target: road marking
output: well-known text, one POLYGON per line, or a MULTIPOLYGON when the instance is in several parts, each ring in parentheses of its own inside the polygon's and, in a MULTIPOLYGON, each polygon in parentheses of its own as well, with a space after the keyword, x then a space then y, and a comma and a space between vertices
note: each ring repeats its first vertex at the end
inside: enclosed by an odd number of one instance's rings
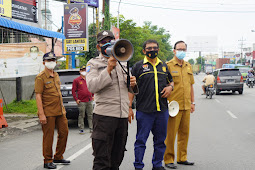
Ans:
POLYGON ((231 111, 227 110, 227 113, 233 118, 237 119, 237 118, 231 111))
POLYGON ((221 103, 218 99, 215 99, 216 102, 221 103))
MULTIPOLYGON (((92 143, 89 143, 89 144, 85 146, 85 147, 78 151, 68 158, 66 159, 72 161, 82 154, 87 150, 91 148, 92 147, 92 143)), ((57 169, 58 170, 64 167, 66 165, 59 165, 58 164, 57 169)))

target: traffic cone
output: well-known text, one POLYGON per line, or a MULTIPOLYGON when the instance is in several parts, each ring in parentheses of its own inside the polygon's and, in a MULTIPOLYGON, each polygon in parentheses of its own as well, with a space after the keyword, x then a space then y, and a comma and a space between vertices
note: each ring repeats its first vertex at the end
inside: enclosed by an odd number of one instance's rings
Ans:
POLYGON ((8 127, 8 125, 3 115, 3 101, 4 100, 0 99, 0 129, 3 127, 8 127))

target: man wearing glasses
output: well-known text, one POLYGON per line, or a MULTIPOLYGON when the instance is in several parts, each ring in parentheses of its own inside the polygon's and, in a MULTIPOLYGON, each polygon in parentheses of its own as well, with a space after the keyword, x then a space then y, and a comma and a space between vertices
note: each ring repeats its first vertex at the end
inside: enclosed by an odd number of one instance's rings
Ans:
POLYGON ((116 39, 111 31, 103 31, 97 34, 97 48, 100 53, 99 56, 88 61, 86 68, 86 78, 88 89, 91 93, 94 93, 95 106, 93 116, 93 121, 92 143, 94 159, 93 164, 93 170, 118 170, 124 157, 125 148, 128 132, 129 103, 128 90, 129 90, 136 85, 136 80, 134 76, 130 76, 130 84, 131 88, 127 89, 126 79, 127 77, 116 59, 112 56, 108 56, 104 50, 111 45, 110 41, 116 39))
POLYGON ((56 57, 54 53, 50 52, 43 55, 43 64, 45 65, 45 69, 40 73, 36 76, 35 82, 36 104, 37 102, 38 114, 39 120, 41 124, 43 133, 43 148, 44 164, 44 168, 51 169, 55 169, 58 167, 54 163, 70 164, 70 161, 63 159, 63 155, 65 151, 66 147, 67 140, 68 134, 68 123, 66 117, 66 111, 63 105, 62 95, 60 89, 60 81, 58 73, 53 71, 56 65, 56 57), (52 146, 53 144, 54 132, 55 126, 58 131, 58 137, 57 141, 56 152, 53 160, 52 146))
MULTIPOLYGON (((166 147, 164 142, 166 137, 167 131, 167 123, 169 115, 168 110, 167 97, 172 93, 173 87, 172 77, 169 71, 168 72, 167 63, 163 62, 157 57, 159 52, 159 46, 157 41, 153 40, 146 40, 143 45, 143 52, 145 56, 143 60, 139 61, 133 66, 132 70, 132 74, 136 77, 138 84, 139 89, 139 93, 136 97, 136 111, 137 129, 136 140, 134 146, 135 157, 134 166, 136 170, 142 170, 144 166, 143 159, 146 147, 146 142, 151 131, 153 135, 154 149, 153 159, 152 157, 153 170, 166 170, 162 165, 163 157, 166 147)), ((130 106, 131 108, 133 97, 135 96, 130 94, 130 106)), ((133 113, 132 108, 130 109, 130 113, 133 113)))
POLYGON ((173 100, 177 101, 179 104, 179 113, 174 117, 169 117, 168 122, 167 128, 166 147, 164 158, 165 166, 168 168, 175 169, 178 167, 174 164, 175 156, 174 146, 176 134, 178 133, 177 150, 177 163, 184 165, 194 165, 194 162, 187 161, 187 149, 189 134, 190 117, 190 113, 192 113, 195 111, 194 90, 193 88, 194 80, 192 69, 190 64, 182 59, 185 59, 187 47, 186 43, 182 41, 175 42, 173 53, 174 51, 174 58, 167 63, 168 68, 173 78, 175 89, 168 98, 169 103, 173 100))

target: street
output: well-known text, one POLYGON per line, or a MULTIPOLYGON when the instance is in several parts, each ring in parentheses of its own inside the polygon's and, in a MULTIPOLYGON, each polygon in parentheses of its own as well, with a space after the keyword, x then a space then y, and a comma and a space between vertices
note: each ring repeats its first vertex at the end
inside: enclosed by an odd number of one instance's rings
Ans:
MULTIPOLYGON (((202 91, 202 80, 205 75, 204 72, 194 76, 195 80, 194 88, 195 92, 196 111, 191 115, 190 134, 188 150, 188 160, 196 162, 194 166, 177 165, 178 169, 201 170, 253 170, 255 166, 255 112, 255 106, 254 102, 255 96, 255 88, 249 88, 244 84, 244 93, 240 96, 237 91, 234 95, 230 92, 223 92, 219 95, 214 95, 212 99, 206 99, 204 95, 201 95, 202 91)), ((43 169, 42 142, 42 132, 40 128, 34 128, 34 130, 28 133, 25 133, 0 142, 0 170, 38 170, 43 169)), ((93 162, 90 133, 88 129, 85 130, 85 135, 80 135, 78 132, 77 122, 70 122, 67 148, 64 155, 65 159, 71 160, 71 165, 58 165, 58 169, 65 170, 91 170, 93 162)), ((129 127, 129 131, 125 157, 119 170, 133 170, 134 152, 134 146, 136 131, 136 122, 135 119, 129 127)), ((152 169, 152 165, 151 161, 153 152, 153 147, 152 136, 151 134, 147 142, 147 147, 144 159, 145 166, 143 170, 148 170, 152 169)), ((54 149, 56 142, 56 131, 54 142, 54 149)))

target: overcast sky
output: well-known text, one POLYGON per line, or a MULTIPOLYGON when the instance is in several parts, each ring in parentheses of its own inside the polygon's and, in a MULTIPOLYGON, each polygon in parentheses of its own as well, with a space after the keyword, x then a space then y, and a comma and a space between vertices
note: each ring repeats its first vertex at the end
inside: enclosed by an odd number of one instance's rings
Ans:
MULTIPOLYGON (((243 38, 244 47, 252 47, 252 44, 255 43, 255 32, 251 32, 251 30, 255 29, 255 0, 173 0, 121 0, 120 7, 120 14, 124 15, 125 19, 132 19, 138 26, 142 26, 145 21, 151 21, 153 25, 158 25, 158 27, 163 27, 168 31, 171 36, 170 42, 172 46, 176 41, 181 40, 186 41, 189 37, 196 36, 214 37, 218 40, 214 43, 206 43, 207 40, 196 42, 204 47, 204 53, 209 49, 216 46, 217 50, 212 50, 219 53, 223 51, 228 51, 239 52, 240 50, 241 39, 243 38)), ((50 6, 52 13, 54 22, 57 26, 61 26, 61 15, 63 15, 63 10, 62 3, 56 2, 51 2, 54 0, 50 0, 50 6)), ((119 0, 110 0, 110 13, 114 16, 118 15, 118 10, 119 0)), ((92 22, 92 8, 89 9, 89 22, 92 22)), ((99 0, 99 10, 102 11, 102 0, 99 0)), ((57 29, 54 25, 52 29, 56 30, 57 29)), ((100 22, 102 17, 100 14, 100 22)))

